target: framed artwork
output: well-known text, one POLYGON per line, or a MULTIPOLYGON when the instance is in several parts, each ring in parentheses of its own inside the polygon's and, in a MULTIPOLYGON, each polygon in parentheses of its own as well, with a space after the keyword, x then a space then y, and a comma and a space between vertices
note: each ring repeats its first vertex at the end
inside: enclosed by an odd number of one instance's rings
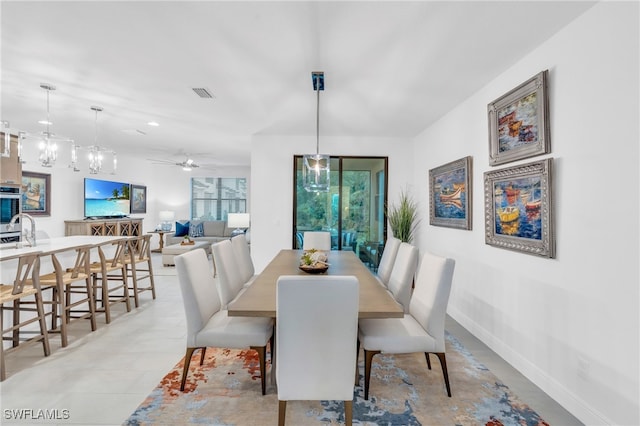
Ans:
POLYGON ((146 213, 146 186, 135 185, 131 184, 131 214, 140 213, 146 213))
POLYGON ((47 174, 24 171, 22 173, 22 212, 34 216, 50 216, 51 212, 51 175, 47 174))
POLYGON ((493 166, 550 152, 549 105, 547 85, 548 74, 546 69, 488 105, 489 137, 489 164, 493 166))
POLYGON ((544 160, 484 173, 485 230, 485 242, 490 245, 534 255, 550 258, 555 257, 555 245, 552 188, 552 157, 544 160))
POLYGON ((429 175, 430 207, 430 225, 470 230, 472 226, 471 216, 472 212, 471 204, 472 200, 472 184, 471 180, 472 172, 472 157, 468 156, 430 170, 429 175))

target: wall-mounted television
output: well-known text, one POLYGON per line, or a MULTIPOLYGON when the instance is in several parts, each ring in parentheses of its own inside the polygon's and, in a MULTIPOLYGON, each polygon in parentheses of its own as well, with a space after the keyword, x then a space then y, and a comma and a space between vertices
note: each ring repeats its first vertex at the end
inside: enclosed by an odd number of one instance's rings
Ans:
POLYGON ((87 218, 105 218, 124 217, 130 215, 130 184, 121 182, 84 178, 84 216, 87 218))

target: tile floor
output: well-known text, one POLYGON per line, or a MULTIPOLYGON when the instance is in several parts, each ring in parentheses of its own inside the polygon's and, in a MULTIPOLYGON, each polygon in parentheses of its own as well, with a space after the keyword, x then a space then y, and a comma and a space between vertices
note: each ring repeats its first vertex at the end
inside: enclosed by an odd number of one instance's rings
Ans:
MULTIPOLYGON (((36 345, 8 355, 6 362, 8 377, 0 386, 0 424, 37 425, 45 424, 106 425, 120 425, 133 412, 166 373, 184 356, 185 332, 186 327, 180 293, 174 268, 163 268, 159 254, 154 254, 157 299, 152 301, 150 292, 141 293, 141 306, 127 314, 122 306, 109 324, 105 325, 103 315, 98 316, 98 329, 91 333, 88 322, 81 322, 71 325, 69 347, 61 348, 57 334, 51 337, 52 355, 43 358, 41 346, 36 345), (57 415, 58 420, 16 420, 13 415, 20 410, 46 410, 57 415)), ((551 425, 577 425, 581 423, 449 317, 446 328, 454 335, 483 363, 551 425)))

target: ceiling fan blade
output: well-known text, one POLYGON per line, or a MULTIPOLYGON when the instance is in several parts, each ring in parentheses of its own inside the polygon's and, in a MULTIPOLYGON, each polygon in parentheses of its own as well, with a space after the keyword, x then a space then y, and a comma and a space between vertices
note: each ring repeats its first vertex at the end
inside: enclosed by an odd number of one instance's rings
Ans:
POLYGON ((153 163, 160 164, 164 164, 175 165, 180 163, 175 163, 174 161, 159 159, 146 159, 149 161, 153 163))

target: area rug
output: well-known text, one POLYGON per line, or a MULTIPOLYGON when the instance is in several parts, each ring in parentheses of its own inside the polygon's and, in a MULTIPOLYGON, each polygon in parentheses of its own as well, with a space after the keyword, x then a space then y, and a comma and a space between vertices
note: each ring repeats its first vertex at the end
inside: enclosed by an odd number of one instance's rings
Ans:
MULTIPOLYGON (((363 357, 360 353, 360 385, 354 389, 353 423, 359 425, 548 425, 543 419, 471 355, 454 336, 447 334, 447 362, 452 393, 452 398, 447 397, 441 368, 437 357, 431 356, 432 371, 427 368, 424 354, 390 355, 376 355, 373 360, 369 400, 364 401, 363 378, 363 357)), ((257 355, 254 351, 209 348, 203 366, 199 365, 200 353, 196 352, 191 363, 189 377, 184 393, 179 390, 184 359, 178 363, 126 421, 124 425, 195 424, 218 425, 277 425, 277 393, 267 377, 267 394, 262 397, 260 389, 260 375, 257 355)), ((333 401, 288 401, 286 416, 286 425, 328 425, 344 423, 344 403, 333 401)))

